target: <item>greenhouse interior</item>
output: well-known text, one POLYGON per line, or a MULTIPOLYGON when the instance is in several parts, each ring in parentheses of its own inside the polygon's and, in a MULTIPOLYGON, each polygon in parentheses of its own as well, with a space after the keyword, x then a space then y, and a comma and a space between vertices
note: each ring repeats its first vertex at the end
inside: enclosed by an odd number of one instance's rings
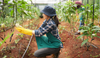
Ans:
POLYGON ((0 0, 0 58, 100 58, 100 0, 0 0))

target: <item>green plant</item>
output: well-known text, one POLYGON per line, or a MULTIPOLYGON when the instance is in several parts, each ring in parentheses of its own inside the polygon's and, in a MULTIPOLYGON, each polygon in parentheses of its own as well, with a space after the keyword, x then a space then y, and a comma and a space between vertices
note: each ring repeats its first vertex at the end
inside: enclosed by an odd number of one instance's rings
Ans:
POLYGON ((63 31, 66 30, 65 26, 61 26, 60 24, 59 29, 60 30, 62 30, 58 33, 61 34, 62 34, 63 31))
POLYGON ((16 39, 15 42, 16 45, 20 40, 21 39, 16 39))
POLYGON ((99 55, 94 55, 96 56, 89 55, 92 57, 99 57, 100 55, 99 53, 99 55))
POLYGON ((79 32, 83 33, 77 38, 79 39, 83 38, 83 42, 81 44, 82 47, 85 43, 87 43, 89 39, 91 39, 91 43, 94 39, 93 37, 100 37, 96 35, 98 34, 97 33, 100 31, 100 27, 93 25, 93 23, 91 23, 86 26, 82 26, 80 29, 82 30, 79 32), (83 37, 86 36, 88 38, 85 38, 85 41, 83 37))
MULTIPOLYGON (((23 21, 25 21, 27 19, 34 19, 32 18, 38 19, 40 14, 40 13, 39 9, 32 4, 30 4, 23 0, 16 0, 18 1, 13 0, 12 3, 7 3, 11 0, 4 0, 3 4, 4 3, 4 5, 2 7, 1 15, 0 16, 1 16, 0 19, 0 24, 4 23, 6 26, 6 27, 10 27, 12 25, 13 27, 15 23, 20 22, 18 23, 23 23, 23 21)), ((0 3, 1 5, 1 1, 0 3)), ((1 28, 1 27, 0 26, 0 28, 1 28)))
MULTIPOLYGON (((93 4, 87 4, 81 7, 85 9, 85 11, 78 11, 78 13, 83 13, 81 14, 85 15, 85 18, 84 18, 86 25, 95 21, 93 21, 93 4)), ((99 17, 99 12, 98 14, 99 10, 99 4, 94 4, 94 17, 95 19, 94 20, 97 20, 99 17)))
POLYGON ((73 2, 70 0, 68 1, 64 2, 66 3, 59 2, 61 3, 56 4, 56 10, 58 17, 60 20, 61 21, 68 21, 70 24, 70 29, 71 33, 74 32, 75 32, 75 24, 76 22, 74 21, 78 21, 74 19, 76 19, 76 9, 77 5, 73 2))
POLYGON ((66 1, 66 3, 61 3, 61 2, 57 4, 55 4, 56 6, 56 11, 58 15, 59 19, 61 19, 61 21, 67 21, 67 19, 70 24, 72 14, 75 14, 75 10, 76 4, 70 0, 71 1, 66 1))
POLYGON ((7 56, 6 55, 2 58, 6 58, 7 56))
POLYGON ((23 38, 23 34, 15 34, 21 38, 23 38))
POLYGON ((15 32, 11 32, 13 33, 7 35, 4 39, 4 40, 0 42, 0 47, 11 35, 15 32))

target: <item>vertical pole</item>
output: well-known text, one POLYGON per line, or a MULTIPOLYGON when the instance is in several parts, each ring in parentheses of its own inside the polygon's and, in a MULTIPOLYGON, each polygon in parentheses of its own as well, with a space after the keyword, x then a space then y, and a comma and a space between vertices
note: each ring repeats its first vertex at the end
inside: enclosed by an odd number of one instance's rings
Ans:
MULTIPOLYGON (((17 20, 17 4, 16 5, 16 22, 17 20)), ((15 1, 17 2, 17 0, 15 1)))
POLYGON ((83 2, 83 0, 82 0, 82 4, 83 2))
MULTIPOLYGON (((14 14, 14 19, 16 19, 16 5, 14 3, 14 11, 13 16, 14 14)), ((16 0, 12 0, 14 1, 16 0)))
POLYGON ((94 6, 95 0, 93 0, 93 17, 92 22, 94 25, 94 6))
POLYGON ((85 0, 85 4, 86 6, 86 2, 88 1, 85 0))
POLYGON ((4 16, 4 0, 2 0, 3 5, 2 8, 3 19, 3 21, 5 17, 4 16))
POLYGON ((100 14, 100 0, 98 1, 99 3, 98 2, 99 6, 99 17, 98 15, 99 19, 98 17, 98 23, 100 27, 99 21, 100 17, 99 18, 100 14))
MULTIPOLYGON (((87 21, 86 26, 89 22, 88 21, 88 11, 87 12, 87 21)), ((87 5, 89 1, 87 0, 87 5)), ((87 9, 88 10, 88 6, 87 9)))

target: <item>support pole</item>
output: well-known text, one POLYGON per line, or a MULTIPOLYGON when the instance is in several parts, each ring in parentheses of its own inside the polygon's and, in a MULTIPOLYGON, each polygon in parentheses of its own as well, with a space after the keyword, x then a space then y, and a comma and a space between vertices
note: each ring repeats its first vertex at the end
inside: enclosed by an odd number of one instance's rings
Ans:
POLYGON ((98 1, 99 3, 98 2, 99 6, 99 11, 98 22, 98 23, 100 27, 99 19, 100 19, 99 15, 100 17, 100 0, 98 1))
MULTIPOLYGON (((16 5, 16 22, 17 20, 17 4, 16 5)), ((17 2, 17 0, 15 1, 17 2)))
POLYGON ((82 4, 83 2, 83 0, 82 0, 82 4))
MULTIPOLYGON (((88 11, 87 12, 87 21, 86 26, 88 23, 88 11)), ((87 5, 89 1, 87 0, 87 5)), ((87 6, 87 11, 88 9, 88 8, 87 6)))
POLYGON ((95 0, 93 0, 93 17, 92 22, 94 25, 94 8, 95 0))
POLYGON ((5 17, 4 12, 4 0, 2 0, 2 5, 3 3, 2 8, 3 20, 3 22, 5 17))

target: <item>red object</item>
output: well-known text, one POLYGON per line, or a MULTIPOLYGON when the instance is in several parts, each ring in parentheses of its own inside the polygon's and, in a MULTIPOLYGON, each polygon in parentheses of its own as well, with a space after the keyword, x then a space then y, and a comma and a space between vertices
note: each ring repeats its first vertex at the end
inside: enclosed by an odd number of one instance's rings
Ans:
POLYGON ((84 4, 79 1, 76 1, 75 4, 82 5, 84 4))
POLYGON ((77 9, 81 7, 81 5, 82 5, 84 4, 79 1, 76 1, 75 4, 77 4, 77 9))

